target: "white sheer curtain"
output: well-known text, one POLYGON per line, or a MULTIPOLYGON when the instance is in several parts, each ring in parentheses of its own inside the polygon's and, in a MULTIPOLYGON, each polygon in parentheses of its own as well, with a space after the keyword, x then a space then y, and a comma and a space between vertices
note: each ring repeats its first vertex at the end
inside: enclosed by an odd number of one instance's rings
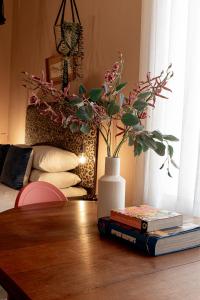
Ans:
POLYGON ((168 177, 164 170, 159 170, 159 167, 162 163, 162 159, 150 151, 145 158, 145 182, 144 201, 152 205, 168 209, 174 209, 184 213, 193 215, 200 216, 200 95, 199 91, 200 83, 200 0, 143 0, 142 5, 141 57, 140 58, 140 75, 141 79, 145 77, 146 71, 150 71, 154 74, 158 74, 162 69, 166 69, 170 62, 173 64, 174 77, 171 80, 170 87, 173 91, 172 94, 168 94, 169 100, 158 100, 156 109, 152 113, 152 118, 147 121, 147 128, 150 130, 159 129, 162 133, 172 134, 176 136, 180 139, 180 143, 173 143, 175 152, 174 159, 180 167, 178 171, 172 167, 171 171, 173 178, 168 177))

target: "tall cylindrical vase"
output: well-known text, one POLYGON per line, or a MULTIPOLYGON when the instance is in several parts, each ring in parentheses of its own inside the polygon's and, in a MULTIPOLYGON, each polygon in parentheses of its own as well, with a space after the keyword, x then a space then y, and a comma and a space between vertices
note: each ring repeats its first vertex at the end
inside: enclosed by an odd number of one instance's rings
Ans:
POLYGON ((113 209, 117 209, 117 208, 121 209, 125 207, 125 180, 124 178, 120 176, 120 158, 106 157, 105 164, 105 175, 100 178, 98 182, 98 193, 97 212, 98 218, 104 217, 110 215, 110 210, 113 209))

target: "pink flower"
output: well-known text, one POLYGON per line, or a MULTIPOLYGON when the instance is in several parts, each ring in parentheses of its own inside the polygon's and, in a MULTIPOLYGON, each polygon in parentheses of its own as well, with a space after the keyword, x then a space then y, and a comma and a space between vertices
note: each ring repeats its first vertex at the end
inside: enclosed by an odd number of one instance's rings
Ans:
POLYGON ((107 71, 106 70, 105 76, 105 80, 107 84, 110 84, 115 81, 116 78, 118 74, 118 72, 120 68, 120 64, 121 63, 117 62, 112 66, 112 69, 107 71))
POLYGON ((120 67, 120 66, 119 62, 117 62, 113 65, 112 69, 114 72, 118 72, 120 67))
POLYGON ((51 120, 56 123, 58 124, 62 124, 62 116, 58 114, 57 115, 53 115, 52 113, 51 118, 51 120))
POLYGON ((107 71, 105 74, 105 79, 106 83, 110 83, 109 84, 113 82, 115 79, 115 73, 110 71, 107 71))
POLYGON ((140 112, 142 113, 138 114, 138 117, 141 119, 145 119, 147 117, 147 113, 145 112, 140 112))
POLYGON ((32 105, 38 105, 42 102, 41 101, 34 93, 29 99, 29 104, 32 105))

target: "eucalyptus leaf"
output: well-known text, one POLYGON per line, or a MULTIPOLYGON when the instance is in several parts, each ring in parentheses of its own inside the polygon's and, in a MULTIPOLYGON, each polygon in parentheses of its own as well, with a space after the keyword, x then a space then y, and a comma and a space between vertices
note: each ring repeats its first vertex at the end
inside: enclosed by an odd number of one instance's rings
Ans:
POLYGON ((120 91, 126 86, 127 82, 123 83, 119 83, 121 84, 117 85, 116 90, 116 92, 119 92, 120 91))
POLYGON ((143 152, 146 152, 149 148, 142 137, 143 136, 137 136, 137 142, 141 144, 142 146, 143 152))
POLYGON ((137 97, 138 100, 145 100, 149 98, 150 98, 151 94, 151 92, 142 92, 144 93, 140 93, 137 97))
POLYGON ((136 100, 133 105, 134 108, 139 111, 143 111, 148 105, 148 103, 146 101, 142 100, 136 100))
POLYGON ((89 133, 91 128, 89 124, 82 124, 80 130, 82 133, 87 134, 89 133))
POLYGON ((129 126, 133 126, 139 123, 139 121, 138 117, 134 115, 131 113, 125 113, 124 115, 123 113, 122 119, 121 119, 124 125, 129 126))
POLYGON ((144 126, 138 123, 139 124, 134 125, 133 128, 135 131, 142 131, 144 128, 144 126))
POLYGON ((158 131, 156 130, 152 132, 154 138, 160 141, 163 141, 163 137, 161 133, 158 131))
POLYGON ((168 168, 168 176, 172 178, 172 176, 168 168))
POLYGON ((83 106, 78 109, 76 113, 77 117, 82 120, 87 121, 87 120, 91 120, 93 116, 93 111, 91 106, 89 105, 87 106, 83 106))
POLYGON ((161 170, 161 168, 162 170, 165 164, 163 163, 159 169, 161 170))
POLYGON ((163 143, 159 142, 156 142, 156 149, 153 150, 158 154, 158 155, 163 156, 165 155, 165 151, 166 147, 163 143))
POLYGON ((147 146, 153 150, 155 151, 157 148, 156 141, 153 141, 155 140, 151 137, 147 135, 142 135, 143 142, 147 145, 145 146, 147 146))
POLYGON ((81 95, 86 94, 86 90, 84 86, 82 85, 80 85, 79 88, 79 94, 81 95))
POLYGON ((75 106, 78 105, 83 102, 81 98, 77 97, 75 98, 73 98, 72 101, 71 99, 69 103, 71 106, 75 106))
POLYGON ((128 138, 128 144, 129 146, 133 146, 135 142, 135 136, 134 136, 130 134, 128 138))
POLYGON ((101 97, 103 90, 100 88, 93 88, 95 89, 91 89, 89 93, 89 98, 93 101, 95 102, 99 100, 101 97))
POLYGON ((163 135, 163 137, 165 140, 172 141, 179 141, 179 139, 172 135, 163 135))
POLYGON ((174 167, 178 169, 179 169, 179 168, 173 159, 171 159, 171 162, 174 167))
POLYGON ((79 132, 79 125, 76 123, 71 123, 70 126, 69 126, 72 133, 76 133, 79 132))
POLYGON ((170 145, 168 145, 168 153, 170 157, 171 159, 173 155, 173 147, 170 145))
POLYGON ((142 145, 143 151, 144 152, 148 151, 149 149, 149 147, 144 143, 140 144, 142 145))
POLYGON ((107 110, 108 114, 110 117, 114 115, 120 111, 120 107, 113 99, 108 105, 107 110))
POLYGON ((134 146, 134 154, 135 156, 139 156, 142 152, 143 149, 141 144, 137 143, 135 143, 134 146))

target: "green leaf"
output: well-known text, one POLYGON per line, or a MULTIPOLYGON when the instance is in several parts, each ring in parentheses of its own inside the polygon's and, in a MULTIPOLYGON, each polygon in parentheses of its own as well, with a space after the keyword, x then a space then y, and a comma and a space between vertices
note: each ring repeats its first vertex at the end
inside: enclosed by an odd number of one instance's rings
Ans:
POLYGON ((164 162, 159 169, 161 170, 161 168, 162 170, 165 164, 164 162))
POLYGON ((162 156, 166 155, 165 154, 165 148, 166 148, 164 144, 160 142, 156 142, 156 149, 153 150, 159 155, 162 156))
POLYGON ((80 130, 82 133, 87 134, 89 133, 91 128, 89 124, 82 124, 80 130))
POLYGON ((148 103, 146 101, 142 100, 136 100, 133 105, 134 108, 139 111, 143 111, 148 105, 148 103))
POLYGON ((120 106, 117 104, 116 103, 113 99, 108 105, 107 110, 109 116, 112 116, 120 111, 120 106))
POLYGON ((151 92, 147 91, 149 92, 144 92, 139 94, 137 97, 138 100, 145 100, 149 98, 150 98, 151 94, 151 92))
POLYGON ((79 125, 76 123, 71 123, 70 126, 69 126, 72 133, 76 133, 79 132, 79 125))
POLYGON ((92 119, 93 115, 93 111, 91 106, 89 105, 87 106, 83 106, 78 109, 76 113, 77 117, 82 120, 87 121, 92 119))
POLYGON ((127 82, 123 83, 119 83, 121 84, 117 85, 116 90, 116 92, 119 92, 120 91, 126 86, 127 82))
POLYGON ((134 125, 133 128, 135 131, 142 131, 144 128, 144 126, 138 123, 139 124, 134 125))
POLYGON ((168 168, 168 176, 172 178, 172 176, 168 168))
POLYGON ((78 105, 83 102, 81 98, 77 97, 78 98, 72 98, 74 99, 70 100, 69 104, 72 106, 74 106, 78 105))
POLYGON ((163 139, 170 141, 179 141, 179 139, 172 135, 163 135, 163 139))
POLYGON ((152 132, 153 136, 153 138, 154 138, 160 141, 163 141, 163 137, 161 133, 160 132, 155 130, 155 131, 152 132))
POLYGON ((171 159, 173 155, 173 147, 170 145, 168 145, 168 153, 170 157, 171 159))
POLYGON ((143 152, 146 152, 149 148, 146 144, 144 140, 143 140, 141 136, 137 136, 137 142, 141 144, 142 146, 143 152))
POLYGON ((100 88, 93 88, 95 89, 91 89, 89 93, 89 98, 93 101, 95 102, 99 100, 101 97, 103 90, 100 88))
POLYGON ((80 85, 79 88, 79 94, 81 95, 86 94, 86 90, 84 86, 82 85, 80 85))
POLYGON ((135 136, 134 136, 130 134, 128 138, 128 144, 129 146, 133 146, 135 142, 135 136))
POLYGON ((144 143, 140 144, 142 145, 143 151, 144 152, 148 151, 149 149, 149 147, 144 143))
POLYGON ((122 117, 122 119, 121 119, 124 125, 129 126, 133 126, 139 123, 139 119, 136 117, 138 116, 136 116, 131 113, 125 113, 122 117))
POLYGON ((179 168, 173 159, 171 159, 171 162, 174 167, 178 169, 179 169, 179 168))
POLYGON ((146 146, 147 146, 153 150, 155 151, 157 148, 156 142, 153 140, 153 138, 147 135, 142 135, 141 137, 143 141, 144 144, 145 142, 146 146))
POLYGON ((139 156, 142 152, 143 149, 141 144, 140 144, 136 142, 134 145, 134 154, 135 156, 139 156))

